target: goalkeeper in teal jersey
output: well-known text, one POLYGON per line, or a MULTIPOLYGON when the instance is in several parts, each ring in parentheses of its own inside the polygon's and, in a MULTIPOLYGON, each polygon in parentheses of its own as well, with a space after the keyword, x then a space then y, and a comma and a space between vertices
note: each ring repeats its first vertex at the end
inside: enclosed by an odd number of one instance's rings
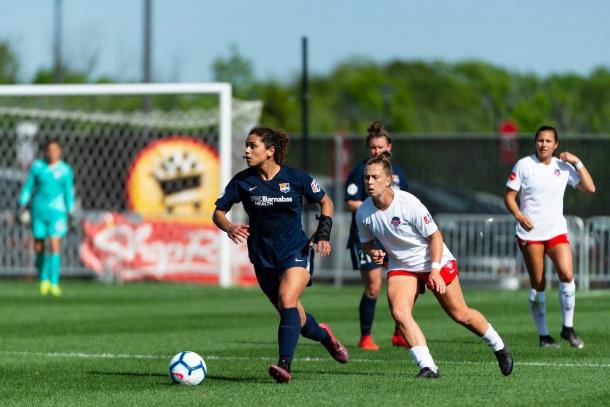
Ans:
POLYGON ((19 199, 21 220, 27 222, 30 213, 33 233, 35 241, 36 265, 40 278, 40 291, 43 296, 50 293, 54 296, 62 295, 59 285, 61 258, 60 250, 61 246, 61 239, 65 237, 68 230, 68 220, 74 208, 73 175, 71 167, 61 159, 62 148, 57 139, 50 139, 45 146, 45 160, 35 160, 30 169, 27 180, 23 187, 19 199), (45 251, 45 243, 48 239, 49 250, 45 251), (30 203, 30 212, 26 208, 30 203))

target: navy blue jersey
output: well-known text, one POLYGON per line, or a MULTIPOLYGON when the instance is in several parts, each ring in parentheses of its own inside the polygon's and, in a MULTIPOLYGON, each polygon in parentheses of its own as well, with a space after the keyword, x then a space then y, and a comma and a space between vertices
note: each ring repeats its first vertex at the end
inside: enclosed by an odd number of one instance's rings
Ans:
POLYGON ((287 261, 286 257, 305 249, 308 238, 303 230, 301 216, 303 208, 303 196, 311 203, 318 203, 326 194, 316 181, 304 172, 285 166, 281 166, 279 171, 272 180, 267 181, 261 178, 256 169, 252 167, 242 171, 235 175, 227 185, 221 196, 215 203, 217 209, 228 211, 235 203, 242 202, 245 210, 249 217, 249 227, 248 248, 250 260, 255 267, 272 268, 277 268, 287 261))
MULTIPOLYGON (((345 184, 345 201, 352 200, 365 201, 368 197, 365 186, 364 175, 365 167, 368 160, 367 158, 358 164, 349 174, 345 184)), ((393 179, 394 185, 398 186, 401 190, 408 191, 408 186, 405 174, 401 168, 395 164, 392 164, 393 179)), ((358 232, 355 219, 355 212, 353 212, 350 230, 350 234, 347 246, 349 249, 355 243, 359 242, 358 232)))

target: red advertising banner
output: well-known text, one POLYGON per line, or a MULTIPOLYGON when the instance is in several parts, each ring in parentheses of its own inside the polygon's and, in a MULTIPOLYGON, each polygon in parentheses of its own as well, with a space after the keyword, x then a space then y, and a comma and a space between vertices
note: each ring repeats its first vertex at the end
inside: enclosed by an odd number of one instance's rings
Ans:
MULTIPOLYGON (((132 221, 118 213, 109 213, 97 222, 85 221, 83 225, 85 237, 80 247, 80 257, 87 267, 99 274, 111 273, 122 281, 129 281, 145 279, 155 280, 208 283, 217 283, 219 278, 219 241, 222 233, 214 226, 163 220, 152 220, 132 221)), ((245 244, 232 247, 231 259, 233 280, 239 284, 252 284, 257 282, 247 254, 247 248, 245 244)))

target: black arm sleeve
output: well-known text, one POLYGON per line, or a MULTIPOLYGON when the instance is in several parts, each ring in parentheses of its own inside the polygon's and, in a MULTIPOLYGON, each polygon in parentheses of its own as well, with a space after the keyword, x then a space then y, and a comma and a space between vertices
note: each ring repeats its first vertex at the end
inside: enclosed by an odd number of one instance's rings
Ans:
POLYGON ((329 241, 332 227, 332 217, 324 215, 318 215, 317 218, 319 222, 316 232, 313 235, 311 239, 312 242, 316 243, 319 241, 329 241))

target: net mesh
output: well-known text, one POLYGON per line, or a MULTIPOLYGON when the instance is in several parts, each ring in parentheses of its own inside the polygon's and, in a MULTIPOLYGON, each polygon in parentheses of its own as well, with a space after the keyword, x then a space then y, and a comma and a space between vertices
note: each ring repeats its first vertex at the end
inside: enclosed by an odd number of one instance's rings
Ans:
MULTIPOLYGON (((0 97, 0 223, 0 273, 8 274, 33 272, 29 229, 13 221, 18 195, 32 161, 43 156, 43 143, 49 139, 56 139, 62 144, 62 159, 73 167, 77 218, 82 219, 101 217, 108 213, 135 213, 149 217, 197 223, 197 219, 210 219, 214 200, 220 190, 218 162, 219 138, 219 104, 217 95, 177 95, 155 96, 36 96, 0 97)), ((243 138, 248 129, 258 123, 262 108, 262 102, 233 100, 232 111, 233 147, 233 173, 240 168, 243 138)), ((87 273, 78 255, 78 243, 83 240, 82 229, 68 235, 64 247, 64 272, 69 273, 87 273)))

